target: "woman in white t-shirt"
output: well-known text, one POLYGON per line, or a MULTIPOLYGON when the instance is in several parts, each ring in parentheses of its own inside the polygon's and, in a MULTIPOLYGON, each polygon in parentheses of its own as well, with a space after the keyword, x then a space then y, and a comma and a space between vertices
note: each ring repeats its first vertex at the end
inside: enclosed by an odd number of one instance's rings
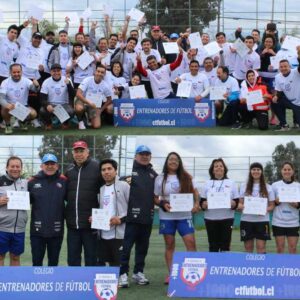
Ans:
MULTIPOLYGON (((175 152, 170 152, 167 157, 163 167, 163 173, 156 178, 154 190, 155 196, 155 203, 160 207, 159 211, 160 225, 159 233, 164 235, 165 247, 165 258, 168 270, 170 272, 172 262, 173 254, 175 250, 175 236, 177 230, 182 238, 187 251, 196 251, 196 247, 194 233, 194 228, 192 218, 192 213, 198 212, 200 208, 199 205, 199 194, 193 183, 192 176, 184 169, 181 157, 175 152), (173 194, 182 194, 180 193, 192 194, 193 201, 191 211, 184 211, 172 212, 172 209, 170 205, 170 195, 173 194)), ((169 276, 166 276, 165 284, 169 284, 169 276)))
POLYGON ((283 253, 285 249, 285 240, 287 240, 288 248, 288 252, 291 254, 295 254, 297 250, 297 245, 299 237, 299 202, 294 202, 292 198, 290 202, 281 202, 280 197, 283 201, 284 194, 293 190, 298 191, 298 196, 300 191, 300 183, 296 182, 294 177, 295 171, 294 165, 289 162, 284 162, 281 168, 281 172, 282 180, 273 183, 272 187, 275 194, 275 208, 273 213, 272 224, 273 235, 275 236, 276 245, 277 249, 277 253, 283 253))
POLYGON ((270 234, 270 219, 269 212, 273 210, 275 197, 272 189, 270 185, 266 184, 263 172, 263 167, 259 162, 251 163, 247 183, 241 185, 240 190, 240 201, 238 207, 238 209, 243 211, 241 218, 240 231, 241 241, 243 241, 246 252, 254 252, 254 241, 256 241, 256 249, 257 253, 266 253, 266 241, 271 239, 270 234), (259 212, 247 211, 249 203, 262 200, 264 207, 264 211, 259 212), (245 197, 253 197, 264 198, 260 199, 250 198, 245 206, 245 197))
POLYGON ((118 61, 117 62, 113 62, 111 65, 111 71, 107 71, 106 73, 107 81, 105 77, 105 79, 111 87, 113 95, 113 99, 123 98, 122 97, 122 91, 126 85, 126 80, 123 76, 123 68, 122 64, 118 61))

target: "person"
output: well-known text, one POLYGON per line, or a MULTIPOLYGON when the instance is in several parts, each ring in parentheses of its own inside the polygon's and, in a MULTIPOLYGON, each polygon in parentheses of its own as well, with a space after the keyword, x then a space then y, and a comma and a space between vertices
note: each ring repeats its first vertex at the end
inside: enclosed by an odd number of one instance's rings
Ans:
POLYGON ((66 170, 65 175, 67 178, 67 202, 65 211, 65 215, 67 227, 67 258, 69 266, 81 266, 81 260, 82 246, 84 250, 84 254, 85 266, 96 266, 96 246, 97 236, 95 231, 91 229, 91 225, 89 219, 92 213, 92 208, 98 208, 99 206, 97 198, 101 183, 99 163, 89 157, 89 151, 87 143, 81 139, 73 143, 73 156, 74 162, 66 170))
MULTIPOLYGON (((123 86, 120 86, 118 89, 119 93, 121 93, 123 99, 131 99, 129 89, 129 87, 133 86, 137 86, 141 84, 141 75, 138 73, 133 73, 131 80, 129 83, 123 86)), ((146 91, 146 96, 148 96, 147 93, 146 91)))
POLYGON ((274 193, 270 185, 265 182, 263 171, 263 167, 259 162, 255 162, 250 165, 250 168, 247 183, 240 186, 240 201, 237 209, 242 211, 240 226, 240 231, 241 241, 243 241, 246 252, 252 253, 255 246, 257 253, 266 254, 266 241, 271 240, 270 233, 270 217, 269 213, 273 210, 275 198, 274 193), (266 209, 261 215, 255 214, 256 215, 248 214, 243 212, 245 199, 245 197, 255 197, 264 198, 266 209))
POLYGON ((7 206, 9 199, 7 196, 7 191, 27 191, 27 180, 21 177, 23 164, 21 159, 15 155, 8 158, 6 165, 6 174, 0 177, 0 266, 4 266, 5 257, 7 252, 9 252, 10 258, 10 266, 20 266, 20 255, 24 252, 25 232, 27 220, 27 210, 16 210, 8 209, 7 206))
MULTIPOLYGON (((42 106, 40 113, 41 117, 44 121, 46 130, 52 130, 52 120, 54 116, 54 110, 57 105, 61 105, 71 118, 74 116, 73 102, 74 102, 75 91, 72 83, 70 79, 62 75, 62 68, 60 64, 53 64, 51 67, 51 77, 45 80, 42 85, 40 93, 41 100, 42 106)), ((69 127, 68 123, 69 119, 61 124, 62 129, 66 129, 69 127)))
POLYGON ((152 229, 152 225, 154 216, 154 181, 157 174, 153 169, 151 163, 151 151, 149 147, 145 145, 140 145, 136 148, 135 157, 132 170, 132 175, 129 200, 124 239, 123 250, 121 256, 121 261, 119 283, 119 287, 124 288, 129 286, 128 278, 130 254, 132 248, 135 243, 135 263, 132 278, 138 285, 147 285, 149 282, 144 273, 145 259, 146 258, 149 246, 149 241, 152 229))
POLYGON ((272 229, 274 237, 275 237, 277 253, 284 253, 285 249, 285 242, 287 239, 288 251, 291 254, 297 254, 297 245, 299 237, 299 202, 293 202, 294 199, 290 199, 290 202, 280 202, 280 195, 279 191, 283 188, 286 189, 295 188, 299 190, 300 186, 299 182, 295 181, 295 168, 292 163, 287 161, 282 164, 281 168, 281 172, 282 180, 277 181, 272 184, 272 187, 275 194, 275 207, 273 212, 272 225, 272 229))
POLYGON ((46 250, 47 248, 48 266, 58 266, 59 258, 64 232, 64 212, 67 187, 67 178, 59 172, 58 158, 53 153, 45 153, 42 158, 41 170, 28 181, 28 190, 30 194, 31 210, 30 235, 32 260, 32 266, 42 266, 46 250))
POLYGON ((222 158, 218 158, 213 160, 209 168, 210 179, 205 182, 201 196, 200 205, 204 212, 204 217, 207 233, 210 252, 217 252, 230 251, 231 237, 235 210, 238 206, 239 200, 239 195, 237 186, 235 182, 227 177, 228 169, 222 158), (218 197, 227 198, 229 208, 222 208, 210 209, 209 202, 216 201, 212 196, 218 197))
POLYGON ((164 236, 165 246, 165 259, 168 271, 168 274, 165 280, 165 284, 169 284, 169 276, 172 264, 173 254, 175 250, 175 237, 176 231, 178 231, 183 240, 187 251, 196 251, 196 247, 192 214, 199 211, 199 195, 197 189, 194 188, 194 184, 192 180, 192 177, 184 168, 182 160, 178 153, 174 152, 170 152, 167 156, 163 168, 162 174, 156 177, 154 189, 155 197, 155 204, 160 207, 159 212, 160 226, 159 233, 164 236), (172 212, 170 202, 170 194, 177 194, 179 193, 189 193, 193 195, 194 204, 191 211, 179 212, 172 212))
POLYGON ((121 63, 119 62, 115 62, 111 64, 111 71, 107 71, 104 80, 107 82, 111 89, 112 93, 112 98, 114 99, 123 98, 122 94, 122 90, 124 90, 124 87, 127 85, 126 80, 123 76, 123 67, 121 63))
POLYGON ((206 57, 203 62, 204 70, 201 72, 206 75, 209 81, 209 84, 210 86, 214 86, 216 81, 218 77, 217 76, 217 69, 214 65, 213 59, 210 57, 206 57))
POLYGON ((98 255, 99 262, 108 262, 109 266, 120 266, 120 258, 124 236, 125 230, 125 225, 128 206, 130 187, 126 181, 120 181, 117 175, 118 165, 116 161, 112 159, 105 159, 100 162, 101 175, 105 183, 100 189, 100 199, 99 203, 101 209, 109 210, 110 220, 110 230, 100 230, 100 237, 98 255))
POLYGON ((23 77, 22 66, 19 64, 15 63, 10 66, 10 77, 4 80, 1 84, 0 96, 1 114, 5 123, 5 134, 13 134, 13 127, 19 127, 20 125, 18 121, 15 122, 12 127, 11 120, 11 116, 10 111, 15 108, 16 103, 20 103, 25 106, 29 108, 29 113, 26 119, 21 123, 21 127, 23 130, 27 130, 27 120, 34 120, 37 116, 36 110, 28 105, 28 99, 29 91, 37 92, 40 88, 38 81, 34 79, 31 81, 30 79, 23 77))

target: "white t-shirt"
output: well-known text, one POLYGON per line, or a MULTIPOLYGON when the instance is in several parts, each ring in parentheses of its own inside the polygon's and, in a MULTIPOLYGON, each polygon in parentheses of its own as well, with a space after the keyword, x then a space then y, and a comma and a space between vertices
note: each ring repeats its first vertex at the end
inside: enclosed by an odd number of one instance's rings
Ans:
POLYGON ((43 39, 41 43, 41 47, 43 51, 44 55, 44 63, 43 61, 44 70, 46 73, 50 73, 50 71, 48 65, 48 59, 49 53, 51 49, 53 46, 53 45, 48 43, 43 39))
MULTIPOLYGON (((158 50, 154 49, 150 49, 150 53, 146 55, 144 51, 140 51, 141 56, 142 66, 146 69, 148 67, 147 60, 148 57, 153 55, 160 64, 161 60, 161 56, 158 50)), ((146 77, 142 76, 142 80, 144 81, 148 81, 150 80, 146 77)))
POLYGON ((5 36, 0 36, 0 76, 5 77, 9 77, 9 67, 14 62, 12 61, 18 57, 19 50, 18 46, 16 42, 12 42, 5 36))
MULTIPOLYGON (((108 186, 106 184, 104 187, 103 199, 100 199, 101 207, 106 210, 109 211, 109 214, 111 217, 116 216, 116 204, 114 186, 113 184, 108 186)), ((110 227, 110 230, 101 230, 101 237, 104 239, 111 239, 115 238, 115 225, 114 225, 110 227)))
POLYGON ((86 69, 82 70, 78 65, 74 68, 73 67, 72 58, 70 58, 68 62, 66 67, 69 68, 71 69, 69 70, 74 70, 74 83, 80 83, 86 78, 93 75, 94 74, 95 66, 92 62, 86 69))
POLYGON ((66 46, 59 45, 60 62, 60 64, 62 68, 62 74, 65 75, 66 73, 66 67, 70 57, 69 54, 69 49, 68 45, 66 46))
POLYGON ((186 53, 187 52, 183 52, 183 57, 181 63, 175 70, 171 71, 171 82, 174 82, 175 84, 175 79, 185 73, 188 73, 189 71, 189 65, 190 61, 186 53))
POLYGON ((123 67, 123 76, 126 80, 126 82, 129 82, 131 78, 130 70, 134 70, 133 69, 136 65, 136 59, 137 55, 136 52, 130 52, 130 53, 125 50, 124 52, 123 67))
POLYGON ((288 76, 283 76, 280 72, 275 78, 275 90, 283 92, 288 99, 290 101, 295 105, 300 106, 300 75, 298 71, 298 69, 292 69, 288 76))
POLYGON ((212 70, 208 72, 204 70, 201 72, 206 75, 209 81, 210 86, 214 86, 216 81, 218 77, 217 76, 217 68, 213 68, 212 70))
POLYGON ((118 87, 122 87, 121 86, 125 88, 125 87, 129 85, 126 83, 126 79, 123 77, 117 77, 113 75, 110 71, 106 71, 106 75, 104 79, 107 84, 108 84, 111 89, 112 93, 112 98, 114 99, 118 99, 118 97, 114 92, 114 86, 118 87))
MULTIPOLYGON (((156 196, 160 196, 161 200, 164 200, 169 201, 169 195, 172 194, 179 193, 180 188, 180 184, 177 175, 168 175, 166 182, 164 186, 164 193, 162 193, 162 189, 163 175, 158 175, 155 180, 154 193, 156 196)), ((174 220, 191 219, 192 215, 191 212, 164 212, 160 207, 159 212, 159 218, 162 220, 174 220)))
MULTIPOLYGON (((229 74, 232 74, 234 70, 235 62, 235 61, 237 54, 231 52, 230 47, 232 47, 232 44, 227 42, 219 46, 222 48, 223 52, 224 59, 225 63, 225 66, 227 66, 229 70, 229 74)), ((219 64, 220 62, 220 56, 219 54, 217 55, 219 58, 219 64)))
MULTIPOLYGON (((263 215, 251 215, 242 213, 241 218, 242 221, 253 222, 268 222, 270 219, 269 212, 267 212, 266 215, 262 216, 263 215)), ((266 183, 266 187, 268 192, 268 201, 271 202, 271 201, 274 202, 275 200, 275 196, 273 191, 270 185, 266 183)), ((254 182, 252 194, 249 196, 258 197, 262 197, 259 193, 259 184, 254 182)), ((243 183, 240 188, 240 198, 244 198, 246 189, 246 185, 247 184, 243 183)))
MULTIPOLYGON (((236 184, 233 180, 229 179, 224 179, 222 180, 210 180, 206 181, 202 191, 200 192, 201 198, 203 198, 207 199, 209 191, 210 192, 229 192, 230 194, 231 200, 239 198, 239 194, 237 185, 236 184)), ((231 209, 208 209, 204 211, 204 218, 210 220, 219 220, 230 219, 234 218, 234 215, 235 211, 231 209)))
MULTIPOLYGON (((101 60, 101 64, 104 66, 109 66, 111 63, 111 58, 112 54, 108 51, 107 52, 105 55, 101 60)), ((98 58, 102 55, 104 54, 97 51, 96 53, 96 57, 98 58)))
MULTIPOLYGON (((293 207, 288 203, 280 203, 280 204, 276 206, 273 212, 272 225, 278 226, 281 227, 298 227, 299 225, 299 210, 293 207)), ((296 187, 296 186, 300 187, 300 183, 296 182, 293 182, 289 184, 286 183, 281 180, 276 182, 272 184, 272 188, 275 194, 275 199, 279 198, 279 193, 278 191, 280 187, 285 186, 292 186, 296 187)))
POLYGON ((209 82, 207 77, 203 73, 199 73, 195 76, 194 76, 190 73, 185 73, 180 76, 180 79, 184 81, 188 81, 192 83, 191 94, 190 92, 190 97, 195 97, 201 95, 203 91, 209 88, 209 82))
POLYGON ((67 85, 65 82, 65 78, 63 75, 59 81, 55 81, 52 77, 47 78, 43 83, 40 92, 44 94, 48 95, 48 103, 51 104, 56 105, 61 104, 61 105, 70 103, 69 102, 69 98, 67 85))
POLYGON ((226 88, 227 93, 229 94, 233 92, 239 92, 240 89, 239 88, 238 81, 234 78, 232 76, 228 76, 227 80, 225 82, 221 81, 218 77, 216 80, 214 86, 225 86, 226 88))
POLYGON ((5 96, 5 100, 9 103, 13 104, 17 102, 18 102, 26 106, 28 105, 28 98, 29 90, 35 90, 32 81, 25 77, 21 77, 21 80, 17 82, 13 81, 11 77, 9 77, 2 82, 1 87, 0 93, 4 94, 5 96))

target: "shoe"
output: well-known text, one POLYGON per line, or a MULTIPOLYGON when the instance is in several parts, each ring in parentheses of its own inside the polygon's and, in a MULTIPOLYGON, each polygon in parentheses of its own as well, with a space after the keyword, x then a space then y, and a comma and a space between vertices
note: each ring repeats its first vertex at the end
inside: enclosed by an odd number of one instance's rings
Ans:
POLYGON ((22 123, 21 121, 20 127, 22 131, 28 131, 28 128, 27 123, 22 123))
POLYGON ((294 123, 292 128, 295 129, 299 129, 300 128, 299 124, 295 123, 294 123))
POLYGON ((41 124, 38 119, 35 119, 31 121, 31 125, 32 124, 34 128, 41 128, 41 124))
POLYGON ((17 119, 15 119, 15 120, 12 127, 15 128, 20 128, 19 120, 17 119))
POLYGON ((53 128, 52 124, 46 124, 45 126, 45 130, 47 130, 48 131, 53 129, 53 128))
POLYGON ((66 130, 69 129, 69 124, 61 124, 61 128, 62 130, 66 130))
POLYGON ((129 287, 128 276, 125 272, 124 274, 123 274, 119 276, 118 287, 121 288, 127 288, 129 287))
POLYGON ((170 278, 169 275, 167 275, 164 281, 164 283, 165 285, 169 285, 170 278))
POLYGON ((13 129, 12 129, 11 125, 6 125, 5 130, 5 134, 8 135, 9 135, 13 133, 13 129))
POLYGON ((275 130, 275 131, 282 132, 289 131, 290 129, 289 125, 287 124, 283 126, 281 126, 279 125, 275 130))
POLYGON ((86 127, 83 121, 80 121, 78 124, 78 129, 81 130, 85 130, 86 128, 86 127))
POLYGON ((147 285, 149 284, 149 280, 145 277, 144 273, 140 272, 137 273, 132 275, 133 282, 134 280, 136 284, 141 285, 147 285))
POLYGON ((232 129, 240 129, 242 127, 241 123, 237 122, 234 124, 233 125, 231 128, 232 129))

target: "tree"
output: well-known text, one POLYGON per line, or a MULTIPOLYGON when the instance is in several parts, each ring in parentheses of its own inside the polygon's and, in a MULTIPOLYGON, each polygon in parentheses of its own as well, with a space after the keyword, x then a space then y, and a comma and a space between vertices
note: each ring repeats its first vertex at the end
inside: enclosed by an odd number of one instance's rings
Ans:
POLYGON ((157 25, 160 25, 164 31, 168 33, 177 32, 177 33, 184 32, 186 28, 191 27, 193 32, 197 31, 201 32, 203 28, 209 25, 209 22, 215 20, 218 12, 218 4, 219 0, 149 0, 140 0, 137 8, 146 13, 147 24, 155 25, 157 19, 157 25))
POLYGON ((63 171, 73 160, 72 155, 72 147, 73 143, 77 140, 82 140, 86 141, 89 146, 90 152, 90 156, 96 159, 100 160, 106 158, 111 158, 112 154, 111 150, 115 147, 118 137, 116 136, 80 136, 76 137, 72 136, 52 135, 47 135, 42 138, 42 144, 38 149, 39 153, 39 157, 42 158, 45 153, 52 153, 56 155, 61 166, 63 171))
POLYGON ((288 143, 285 146, 281 144, 276 146, 274 151, 272 154, 272 161, 267 163, 265 169, 265 175, 268 181, 269 182, 273 182, 277 181, 281 179, 281 168, 282 164, 286 161, 292 162, 294 164, 295 168, 295 177, 299 179, 298 175, 300 171, 300 148, 297 148, 294 142, 292 141, 288 143))
POLYGON ((39 22, 39 30, 45 37, 45 35, 48 31, 52 31, 54 32, 58 29, 58 25, 56 24, 50 23, 48 20, 44 19, 43 20, 39 22))

